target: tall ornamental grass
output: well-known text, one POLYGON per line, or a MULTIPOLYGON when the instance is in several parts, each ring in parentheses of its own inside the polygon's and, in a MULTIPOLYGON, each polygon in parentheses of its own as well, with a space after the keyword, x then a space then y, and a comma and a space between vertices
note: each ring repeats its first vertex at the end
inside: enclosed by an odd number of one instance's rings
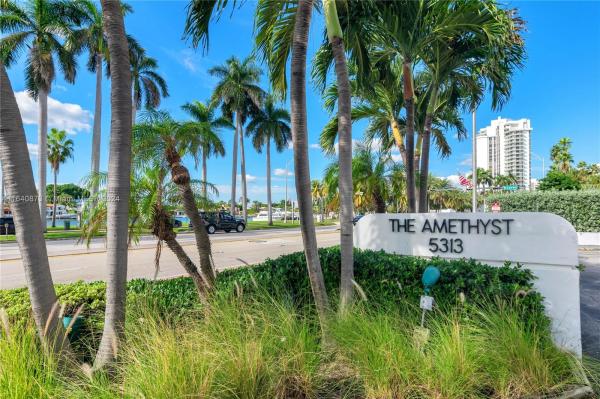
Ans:
POLYGON ((385 308, 366 303, 359 303, 344 315, 333 317, 322 331, 311 309, 300 309, 289 302, 263 294, 216 295, 211 304, 184 318, 157 314, 151 301, 132 304, 129 309, 126 342, 120 354, 116 372, 111 379, 101 373, 91 377, 83 372, 67 376, 61 375, 39 347, 36 335, 30 326, 16 334, 3 332, 0 338, 0 398, 151 398, 264 399, 337 398, 360 399, 405 398, 515 398, 563 391, 572 385, 582 383, 576 372, 577 360, 553 346, 546 324, 524 321, 521 308, 496 302, 478 306, 457 306, 450 310, 434 310, 427 315, 428 340, 414 331, 420 323, 420 313, 416 306, 389 306, 385 308))

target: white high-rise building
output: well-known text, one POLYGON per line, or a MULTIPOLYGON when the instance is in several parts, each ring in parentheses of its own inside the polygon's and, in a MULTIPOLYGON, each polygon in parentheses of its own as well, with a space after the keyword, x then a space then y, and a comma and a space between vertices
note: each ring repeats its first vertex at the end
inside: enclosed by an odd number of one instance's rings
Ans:
POLYGON ((480 129, 477 138, 477 167, 489 170, 494 177, 498 175, 507 175, 511 174, 515 177, 520 188, 530 190, 531 171, 530 164, 530 134, 532 130, 529 119, 510 120, 499 117, 496 120, 492 120, 490 126, 480 129))

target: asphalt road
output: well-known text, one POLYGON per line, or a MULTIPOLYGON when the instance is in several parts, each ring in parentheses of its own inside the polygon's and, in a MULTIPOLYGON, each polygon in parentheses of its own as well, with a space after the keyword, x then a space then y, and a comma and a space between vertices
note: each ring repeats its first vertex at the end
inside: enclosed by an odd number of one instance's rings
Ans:
MULTIPOLYGON (((261 262, 268 258, 274 258, 284 254, 303 250, 301 234, 299 229, 254 230, 242 233, 218 233, 211 236, 213 254, 217 270, 240 266, 245 263, 252 264, 261 262)), ((82 245, 77 245, 76 240, 63 240, 47 241, 47 247, 52 275, 54 283, 65 283, 79 280, 90 281, 104 280, 106 276, 105 262, 106 258, 104 239, 97 239, 87 248, 82 245)), ((0 244, 0 289, 23 287, 26 283, 19 252, 17 244, 0 244)), ((150 237, 145 237, 129 251, 128 268, 128 278, 154 278, 154 263, 156 240, 150 237)), ((167 247, 163 245, 158 278, 168 278, 187 274, 167 247)), ((334 227, 317 228, 317 238, 320 248, 339 244, 339 231, 334 227)), ((183 247, 193 260, 195 256, 195 242, 192 234, 180 234, 178 238, 183 247)))

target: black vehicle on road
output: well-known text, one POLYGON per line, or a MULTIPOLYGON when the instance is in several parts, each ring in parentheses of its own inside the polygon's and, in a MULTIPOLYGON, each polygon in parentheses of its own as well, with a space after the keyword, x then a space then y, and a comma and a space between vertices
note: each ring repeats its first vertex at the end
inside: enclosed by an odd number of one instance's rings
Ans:
MULTIPOLYGON (((229 212, 223 211, 217 212, 200 212, 200 215, 204 223, 209 234, 213 234, 219 230, 224 230, 227 234, 233 230, 239 233, 243 232, 246 228, 246 224, 243 218, 232 216, 229 212)), ((192 227, 191 221, 189 227, 192 227)))

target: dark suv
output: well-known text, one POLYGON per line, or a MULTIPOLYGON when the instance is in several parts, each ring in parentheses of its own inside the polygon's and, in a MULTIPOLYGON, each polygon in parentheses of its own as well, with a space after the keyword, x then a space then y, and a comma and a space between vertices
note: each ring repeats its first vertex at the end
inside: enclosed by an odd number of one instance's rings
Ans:
MULTIPOLYGON (((223 211, 217 212, 201 212, 200 215, 204 223, 209 234, 214 234, 217 230, 222 230, 228 233, 233 230, 239 233, 243 232, 246 227, 245 221, 241 218, 232 216, 229 212, 223 211)), ((191 229, 191 222, 190 227, 191 229)))
POLYGON ((15 229, 14 220, 12 216, 3 216, 5 217, 0 217, 0 235, 13 234, 15 234, 15 229))

